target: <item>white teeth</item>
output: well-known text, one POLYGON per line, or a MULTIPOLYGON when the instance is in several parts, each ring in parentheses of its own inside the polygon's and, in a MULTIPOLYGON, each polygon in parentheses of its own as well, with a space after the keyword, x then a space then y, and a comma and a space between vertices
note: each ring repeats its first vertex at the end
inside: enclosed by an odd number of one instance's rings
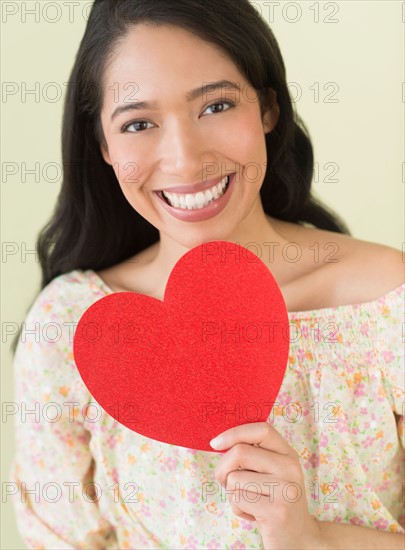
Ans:
POLYGON ((187 208, 192 209, 190 208, 194 207, 194 199, 193 195, 189 194, 187 194, 185 198, 187 208))
POLYGON ((172 201, 174 206, 178 208, 179 206, 180 208, 180 202, 178 198, 177 197, 173 197, 173 201, 172 201))
POLYGON ((213 194, 211 190, 209 190, 205 192, 205 195, 207 199, 211 201, 214 198, 213 194))
POLYGON ((205 194, 202 192, 200 192, 195 195, 195 204, 199 207, 197 208, 202 208, 205 203, 207 202, 206 199, 205 194))
POLYGON ((221 186, 219 189, 218 186, 214 186, 212 189, 212 192, 215 200, 216 199, 219 197, 221 189, 221 186))
POLYGON ((177 208, 193 210, 191 209, 199 209, 204 208, 209 205, 212 201, 217 199, 224 194, 222 193, 229 182, 229 176, 225 176, 220 183, 207 190, 204 192, 199 192, 195 194, 178 194, 163 192, 163 194, 169 201, 171 205, 177 208))

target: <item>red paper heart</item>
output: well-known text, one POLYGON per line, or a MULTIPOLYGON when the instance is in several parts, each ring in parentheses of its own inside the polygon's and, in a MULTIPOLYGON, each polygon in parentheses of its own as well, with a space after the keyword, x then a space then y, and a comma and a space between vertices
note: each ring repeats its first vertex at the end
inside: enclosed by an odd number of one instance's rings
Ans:
POLYGON ((209 441, 218 434, 236 425, 267 420, 279 391, 287 365, 289 346, 289 320, 282 293, 267 266, 255 255, 245 248, 227 241, 215 241, 200 245, 186 253, 175 265, 168 280, 163 301, 132 292, 121 292, 108 295, 94 303, 82 316, 76 329, 73 344, 74 358, 83 381, 94 398, 107 413, 133 431, 161 442, 212 452, 209 441))

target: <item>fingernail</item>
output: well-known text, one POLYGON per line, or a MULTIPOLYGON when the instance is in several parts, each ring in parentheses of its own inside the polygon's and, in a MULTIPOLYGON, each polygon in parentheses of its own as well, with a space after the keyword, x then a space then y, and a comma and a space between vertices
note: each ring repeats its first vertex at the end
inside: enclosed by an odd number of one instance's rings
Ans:
POLYGON ((213 448, 217 448, 222 446, 223 442, 223 438, 222 436, 218 436, 216 437, 210 441, 210 444, 213 448))

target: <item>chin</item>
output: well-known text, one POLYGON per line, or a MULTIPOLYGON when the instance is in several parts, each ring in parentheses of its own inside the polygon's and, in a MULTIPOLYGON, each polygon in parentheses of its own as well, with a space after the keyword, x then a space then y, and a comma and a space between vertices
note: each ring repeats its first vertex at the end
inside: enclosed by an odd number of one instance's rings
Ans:
POLYGON ((211 231, 201 232, 201 235, 192 235, 185 239, 183 234, 181 238, 175 239, 177 242, 186 248, 190 249, 190 250, 205 243, 216 241, 226 241, 231 240, 229 232, 227 232, 216 230, 218 231, 211 231))

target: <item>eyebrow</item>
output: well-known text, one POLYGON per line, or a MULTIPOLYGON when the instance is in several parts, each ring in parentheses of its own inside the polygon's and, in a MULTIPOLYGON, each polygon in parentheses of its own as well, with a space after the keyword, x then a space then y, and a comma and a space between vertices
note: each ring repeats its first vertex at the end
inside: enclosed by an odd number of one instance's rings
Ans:
MULTIPOLYGON (((186 101, 190 102, 207 93, 212 93, 216 92, 220 89, 225 88, 228 90, 236 90, 240 92, 241 88, 236 82, 232 82, 228 80, 222 80, 215 82, 205 83, 201 86, 190 91, 186 95, 186 101)), ((118 115, 128 111, 133 111, 145 109, 156 109, 156 102, 142 101, 137 101, 134 103, 122 104, 116 108, 112 114, 111 119, 112 121, 118 115)))

